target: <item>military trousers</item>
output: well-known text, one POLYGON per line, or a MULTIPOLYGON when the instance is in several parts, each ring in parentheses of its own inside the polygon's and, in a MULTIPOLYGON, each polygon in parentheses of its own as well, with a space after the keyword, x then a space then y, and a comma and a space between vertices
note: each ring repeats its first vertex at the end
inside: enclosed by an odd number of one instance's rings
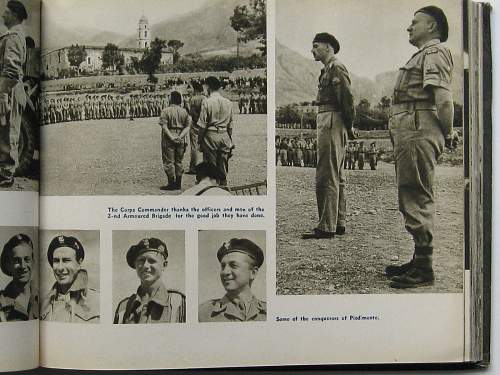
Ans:
MULTIPOLYGON (((162 131, 162 143, 161 141, 163 167, 166 174, 169 180, 173 180, 177 177, 182 176, 183 172, 183 159, 186 148, 186 142, 176 143, 172 142, 162 131)), ((170 130, 173 134, 177 134, 177 131, 170 130)))
POLYGON ((226 129, 219 130, 221 131, 211 130, 207 130, 201 144, 201 150, 203 154, 203 160, 216 166, 222 172, 224 179, 218 182, 221 185, 227 185, 228 164, 231 151, 233 147, 233 144, 226 129))
POLYGON ((21 123, 23 107, 19 105, 14 101, 11 101, 11 112, 6 115, 5 125, 0 125, 0 180, 8 180, 12 179, 19 162, 19 143, 21 128, 21 123))
POLYGON ((435 110, 418 110, 399 113, 391 117, 389 123, 389 127, 392 143, 393 141, 399 209, 403 216, 406 230, 412 235, 416 248, 433 247, 435 208, 434 192, 433 188, 436 163, 444 148, 444 139, 435 110))
POLYGON ((317 229, 326 232, 335 232, 337 226, 345 226, 346 215, 345 182, 343 171, 343 166, 345 155, 345 148, 347 141, 347 132, 340 112, 322 112, 317 115, 317 155, 316 178, 316 195, 319 218, 317 229))
POLYGON ((200 151, 199 152, 198 137, 198 129, 194 126, 190 128, 189 139, 190 137, 190 162, 189 171, 194 173, 196 169, 196 165, 200 163, 202 159, 202 155, 200 151))

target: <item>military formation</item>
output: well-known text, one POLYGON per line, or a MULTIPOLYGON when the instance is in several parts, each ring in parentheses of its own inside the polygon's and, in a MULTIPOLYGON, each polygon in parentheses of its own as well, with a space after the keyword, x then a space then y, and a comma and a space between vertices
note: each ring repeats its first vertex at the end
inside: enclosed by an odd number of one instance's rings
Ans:
POLYGON ((363 141, 358 142, 356 141, 352 141, 347 144, 345 151, 344 169, 355 170, 355 169, 364 170, 365 162, 368 161, 371 170, 376 170, 378 159, 379 151, 376 146, 376 142, 371 142, 369 149, 365 146, 363 141))
POLYGON ((252 92, 253 93, 245 93, 240 95, 238 99, 238 106, 240 114, 267 114, 267 97, 265 94, 252 92))

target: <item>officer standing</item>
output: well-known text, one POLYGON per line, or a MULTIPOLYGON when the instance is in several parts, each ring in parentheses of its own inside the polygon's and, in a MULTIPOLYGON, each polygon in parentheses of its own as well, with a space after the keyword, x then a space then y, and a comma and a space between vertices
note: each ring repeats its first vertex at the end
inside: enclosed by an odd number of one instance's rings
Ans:
POLYGON ((12 187, 14 180, 14 174, 18 164, 18 147, 22 114, 27 101, 26 95, 23 84, 23 67, 26 61, 26 43, 21 24, 28 16, 24 5, 16 0, 9 0, 2 17, 5 25, 8 29, 0 38, 0 72, 0 188, 12 187))
POLYGON ((326 33, 318 33, 313 41, 312 53, 316 61, 321 61, 324 67, 319 78, 319 86, 317 100, 318 105, 317 126, 317 153, 318 157, 316 172, 316 195, 319 217, 319 221, 313 232, 303 234, 302 239, 313 239, 332 238, 336 235, 341 235, 345 234, 346 204, 344 192, 344 178, 342 169, 344 161, 347 138, 353 139, 354 135, 352 127, 354 116, 354 109, 350 78, 347 69, 335 56, 340 48, 339 42, 333 35, 326 33))
POLYGON ((185 295, 178 291, 166 288, 162 280, 163 273, 164 273, 168 264, 168 250, 166 244, 158 238, 145 238, 136 245, 131 246, 127 252, 126 259, 128 264, 131 268, 135 269, 140 281, 140 285, 135 293, 121 301, 117 307, 114 318, 114 324, 170 323, 181 322, 185 322, 185 312, 186 308, 185 301, 185 295))
POLYGON ((247 239, 232 238, 229 242, 223 244, 219 249, 217 253, 217 258, 220 263, 220 278, 226 293, 223 298, 210 300, 200 305, 198 317, 200 322, 234 322, 257 321, 265 321, 267 313, 266 303, 256 298, 251 290, 251 285, 257 276, 258 272, 264 261, 264 254, 261 248, 252 241, 247 239))
POLYGON ((34 253, 33 244, 30 238, 24 234, 17 234, 11 238, 4 246, 0 259, 0 264, 2 272, 7 275, 12 277, 12 280, 0 294, 0 322, 13 321, 22 321, 38 319, 39 309, 39 301, 38 290, 34 284, 32 278, 32 269, 34 266, 34 253))
POLYGON ((453 116, 452 79, 453 63, 451 51, 441 43, 448 39, 448 24, 446 16, 440 8, 433 6, 427 6, 415 12, 412 23, 407 29, 410 43, 419 49, 400 72, 394 91, 392 113, 389 124, 394 150, 399 207, 405 221, 405 227, 412 236, 415 245, 413 259, 400 266, 391 265, 386 268, 386 273, 391 279, 390 286, 394 288, 409 288, 430 285, 435 281, 432 263, 435 212, 433 187, 436 161, 445 147, 452 149, 456 148, 457 135, 453 130, 453 116))
POLYGON ((85 251, 80 241, 74 237, 61 235, 56 237, 50 242, 47 253, 48 262, 52 268, 54 276, 56 281, 42 303, 41 316, 42 320, 54 321, 72 323, 98 323, 100 319, 99 308, 99 292, 93 289, 88 286, 88 275, 86 270, 82 268, 82 263, 85 255, 85 251))
POLYGON ((218 78, 211 76, 205 80, 209 96, 202 104, 200 116, 197 124, 199 128, 199 137, 198 141, 202 152, 204 161, 216 165, 221 172, 223 177, 218 183, 222 186, 227 186, 228 163, 234 146, 232 139, 232 104, 230 100, 222 96, 220 92, 221 84, 218 78))
POLYGON ((187 111, 181 106, 182 102, 182 97, 179 92, 173 91, 170 95, 170 105, 162 111, 158 124, 162 127, 162 141, 161 143, 163 167, 168 179, 168 185, 161 187, 162 190, 180 190, 182 185, 183 163, 183 159, 187 144, 185 139, 189 131, 191 123, 191 119, 187 111))
POLYGON ((189 100, 189 113, 191 117, 193 126, 190 127, 189 136, 190 134, 190 148, 191 152, 190 165, 189 169, 188 174, 196 174, 196 165, 199 164, 202 159, 202 155, 200 155, 198 140, 198 128, 193 125, 197 124, 200 115, 202 102, 207 98, 203 94, 203 89, 202 85, 197 82, 192 82, 191 85, 193 89, 193 94, 189 100))

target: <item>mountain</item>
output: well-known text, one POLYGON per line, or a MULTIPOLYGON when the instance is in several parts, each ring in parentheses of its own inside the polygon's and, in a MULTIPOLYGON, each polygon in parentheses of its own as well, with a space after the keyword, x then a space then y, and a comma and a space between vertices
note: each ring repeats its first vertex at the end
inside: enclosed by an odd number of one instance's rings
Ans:
POLYGON ((75 44, 86 45, 104 45, 108 43, 117 43, 125 38, 125 35, 112 32, 89 28, 84 27, 80 27, 72 29, 67 29, 54 24, 48 23, 44 28, 43 32, 46 36, 44 39, 46 45, 43 46, 44 50, 52 50, 75 44))

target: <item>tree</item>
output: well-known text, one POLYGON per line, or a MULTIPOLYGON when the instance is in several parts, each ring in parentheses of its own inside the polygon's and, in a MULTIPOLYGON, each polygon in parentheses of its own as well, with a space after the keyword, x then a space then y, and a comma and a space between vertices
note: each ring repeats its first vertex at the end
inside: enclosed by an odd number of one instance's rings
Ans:
POLYGON ((238 45, 240 40, 244 42, 247 42, 251 40, 258 40, 262 45, 259 49, 264 57, 266 54, 266 0, 250 0, 250 6, 244 5, 239 5, 234 8, 233 16, 230 17, 231 27, 238 32, 238 45))
POLYGON ((87 57, 87 53, 84 46, 80 46, 78 44, 74 45, 71 45, 68 50, 67 57, 70 64, 70 66, 74 67, 78 70, 79 67, 82 62, 85 61, 86 57, 87 57))
POLYGON ((166 41, 158 38, 155 38, 151 43, 149 48, 145 50, 143 55, 141 59, 141 63, 142 71, 148 74, 148 82, 155 83, 157 82, 157 78, 154 75, 159 66, 161 62, 162 52, 165 47, 166 49, 166 41))
POLYGON ((180 57, 180 53, 177 51, 184 46, 184 43, 179 40, 169 40, 167 44, 167 46, 171 48, 174 52, 173 53, 173 62, 175 65, 178 61, 180 57))
POLYGON ((124 65, 124 57, 122 53, 120 53, 118 46, 109 42, 105 47, 102 54, 102 68, 105 69, 112 67, 113 70, 115 70, 119 67, 124 65))

